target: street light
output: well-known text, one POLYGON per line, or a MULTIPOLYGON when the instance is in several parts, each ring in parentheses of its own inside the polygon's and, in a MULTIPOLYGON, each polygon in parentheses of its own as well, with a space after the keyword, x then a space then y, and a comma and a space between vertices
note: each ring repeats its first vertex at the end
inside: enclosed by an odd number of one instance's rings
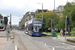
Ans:
MULTIPOLYGON (((42 21, 43 19, 43 3, 39 3, 37 4, 42 4, 42 21)), ((43 27, 42 30, 43 32, 43 27)))
POLYGON ((54 31, 55 29, 55 0, 54 1, 54 31))
POLYGON ((37 4, 42 4, 42 21, 43 19, 43 3, 39 3, 37 4))

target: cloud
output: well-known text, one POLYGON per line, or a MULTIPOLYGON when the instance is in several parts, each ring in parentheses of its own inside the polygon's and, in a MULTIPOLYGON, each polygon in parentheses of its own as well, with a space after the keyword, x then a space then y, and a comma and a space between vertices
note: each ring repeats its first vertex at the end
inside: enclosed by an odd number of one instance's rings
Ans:
MULTIPOLYGON (((11 24, 14 25, 19 25, 19 22, 22 18, 22 16, 15 16, 11 15, 11 24)), ((8 18, 9 20, 10 23, 10 17, 8 18)))
POLYGON ((2 4, 6 6, 11 7, 22 8, 26 5, 27 1, 28 0, 2 0, 2 4))
MULTIPOLYGON (((54 9, 54 0, 0 0, 0 13, 3 14, 3 17, 4 15, 9 15, 10 16, 10 14, 12 14, 12 24, 17 24, 17 26, 20 20, 20 21, 23 16, 27 11, 35 11, 36 9, 42 9, 42 4, 37 4, 37 3, 43 3, 43 9, 53 10, 54 9), (20 16, 20 17, 19 17, 20 16)), ((67 0, 55 0, 55 8, 57 8, 59 5, 65 5, 66 4, 67 0)), ((68 0, 69 1, 72 2, 72 0, 68 0)), ((11 19, 9 18, 9 19, 11 19)), ((10 21, 10 20, 9 21, 10 21)))

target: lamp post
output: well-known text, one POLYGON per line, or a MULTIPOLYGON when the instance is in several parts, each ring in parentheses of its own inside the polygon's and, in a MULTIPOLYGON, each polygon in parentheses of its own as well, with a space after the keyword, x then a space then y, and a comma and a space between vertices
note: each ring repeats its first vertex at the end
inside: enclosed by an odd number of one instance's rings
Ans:
POLYGON ((43 3, 39 3, 37 4, 42 4, 42 21, 43 19, 43 3))
POLYGON ((4 18, 5 30, 7 31, 6 35, 7 33, 7 42, 9 37, 8 38, 9 34, 8 36, 8 18, 9 16, 8 15, 5 17, 4 18))
MULTIPOLYGON (((42 4, 42 21, 43 19, 43 3, 39 3, 37 4, 42 4)), ((42 31, 43 33, 43 29, 42 27, 42 31)))
POLYGON ((11 28, 11 13, 10 15, 10 30, 11 28))
POLYGON ((55 0, 54 1, 54 31, 55 29, 55 0))
POLYGON ((75 0, 72 1, 74 2, 75 0))

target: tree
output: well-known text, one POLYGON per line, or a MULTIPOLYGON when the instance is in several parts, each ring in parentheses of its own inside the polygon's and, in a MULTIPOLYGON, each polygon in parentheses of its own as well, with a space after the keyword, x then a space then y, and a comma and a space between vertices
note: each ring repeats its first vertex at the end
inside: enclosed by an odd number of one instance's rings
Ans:
POLYGON ((71 14, 72 18, 71 16, 72 22, 75 28, 75 10, 73 10, 72 9, 71 14))
MULTIPOLYGON (((52 27, 50 25, 50 21, 52 18, 52 26, 54 26, 54 14, 51 12, 43 12, 43 17, 44 29, 52 27)), ((55 25, 59 24, 58 23, 58 21, 60 17, 58 15, 57 16, 55 12, 55 20, 56 18, 55 25)), ((40 13, 36 15, 36 18, 42 18, 42 13, 40 13)))
POLYGON ((73 5, 71 3, 68 2, 64 7, 63 17, 60 20, 59 22, 61 23, 61 24, 60 24, 62 28, 65 28, 64 26, 65 26, 65 18, 66 18, 66 16, 69 17, 69 21, 71 21, 69 22, 70 24, 68 25, 69 27, 73 27, 74 26, 74 22, 73 22, 74 20, 72 18, 74 18, 74 10, 75 10, 75 5, 73 5), (61 22, 62 22, 62 23, 61 22), (62 25, 61 24, 62 24, 62 25))

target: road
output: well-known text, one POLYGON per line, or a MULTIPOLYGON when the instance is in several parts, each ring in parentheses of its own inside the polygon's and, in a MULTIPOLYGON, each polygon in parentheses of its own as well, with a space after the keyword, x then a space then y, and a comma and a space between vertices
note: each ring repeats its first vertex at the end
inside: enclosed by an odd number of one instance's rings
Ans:
MULTIPOLYGON (((23 45, 23 50, 75 50, 75 46, 69 45, 70 44, 65 44, 65 43, 54 40, 51 39, 43 36, 41 37, 33 37, 28 35, 23 32, 25 31, 15 31, 16 35, 20 38, 18 40, 20 41, 21 45, 22 47, 23 45)), ((20 49, 19 48, 19 50, 20 50, 20 49)))

